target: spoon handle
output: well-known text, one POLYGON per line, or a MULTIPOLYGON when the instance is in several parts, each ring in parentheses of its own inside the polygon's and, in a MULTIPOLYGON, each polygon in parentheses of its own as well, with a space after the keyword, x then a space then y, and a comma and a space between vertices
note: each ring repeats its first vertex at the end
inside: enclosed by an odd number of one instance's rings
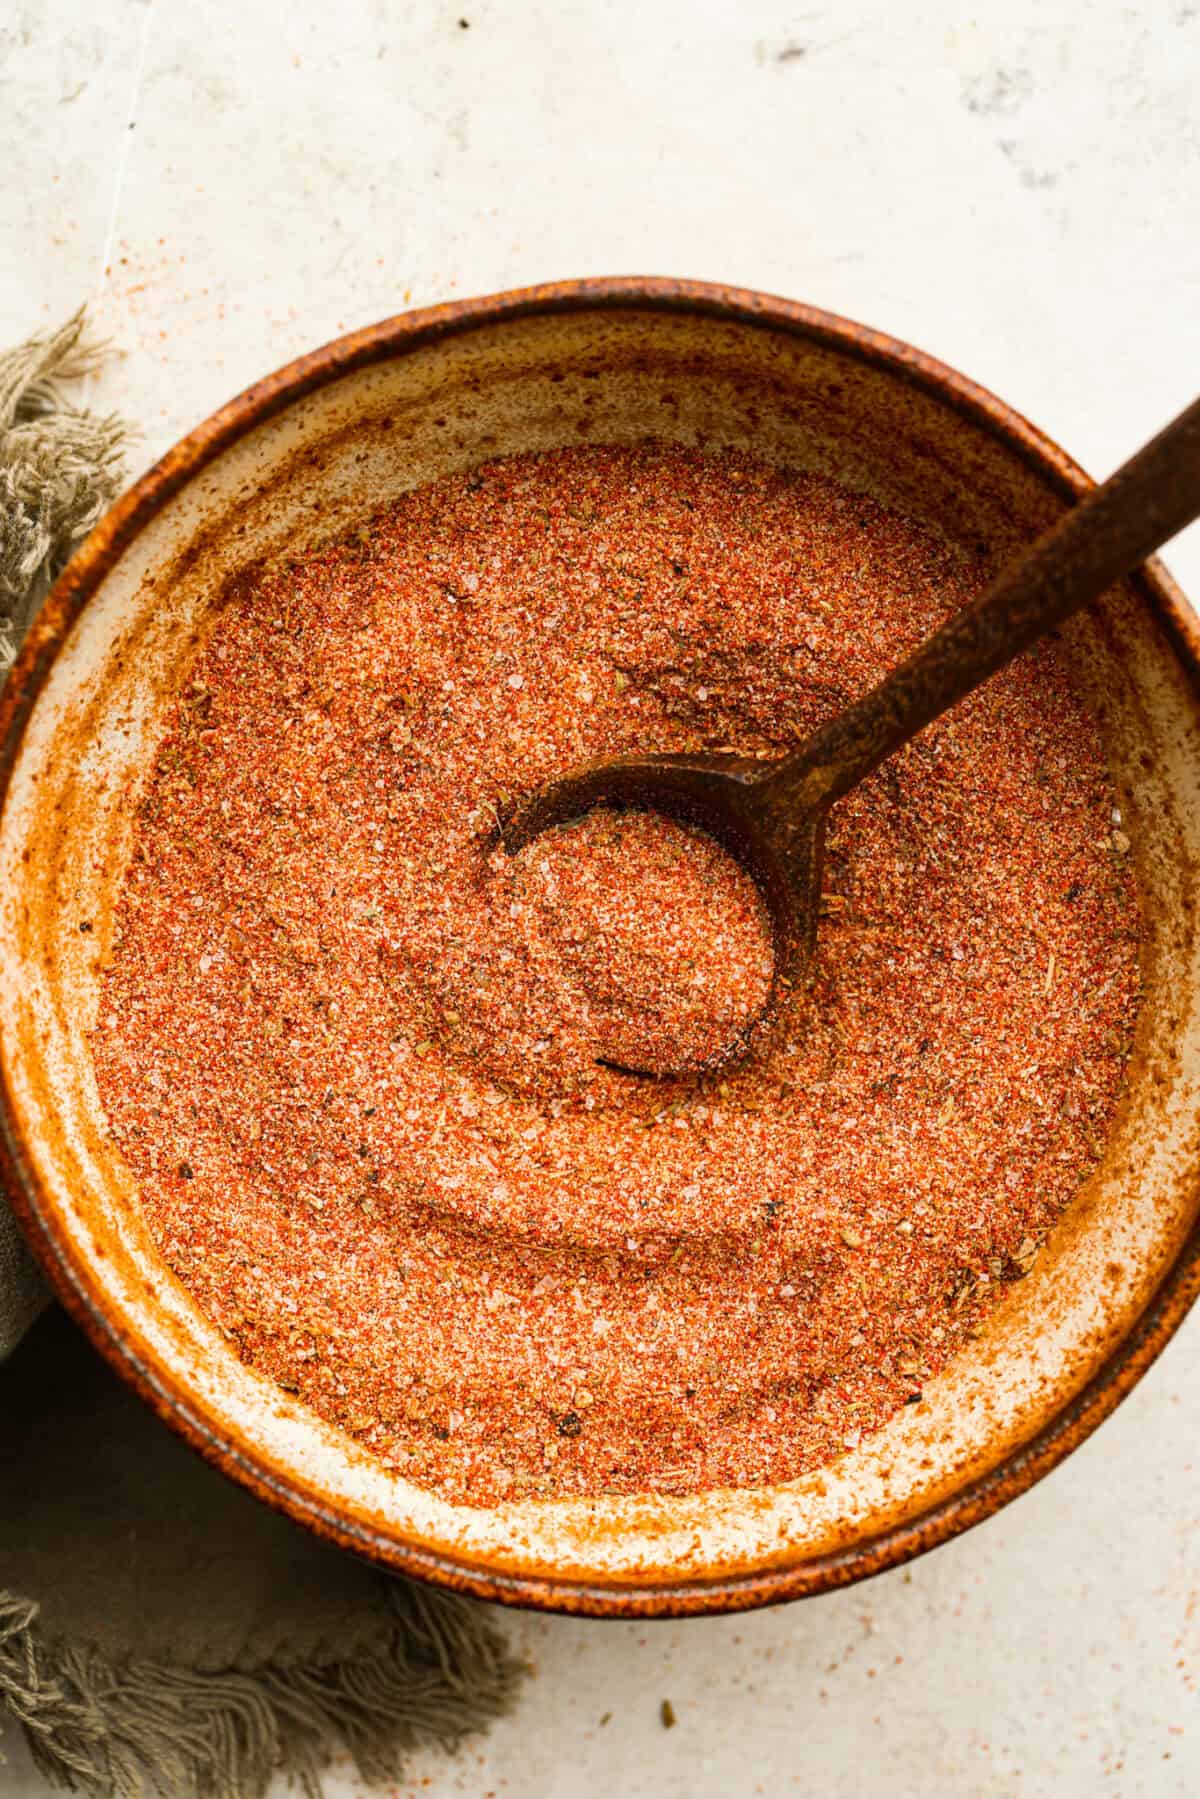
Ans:
POLYGON ((1004 569, 979 598, 956 614, 883 681, 818 732, 769 776, 774 810, 798 801, 819 807, 840 798, 904 743, 1043 635, 1136 566, 1200 514, 1200 398, 1099 486, 1090 492, 1024 554, 1004 569))

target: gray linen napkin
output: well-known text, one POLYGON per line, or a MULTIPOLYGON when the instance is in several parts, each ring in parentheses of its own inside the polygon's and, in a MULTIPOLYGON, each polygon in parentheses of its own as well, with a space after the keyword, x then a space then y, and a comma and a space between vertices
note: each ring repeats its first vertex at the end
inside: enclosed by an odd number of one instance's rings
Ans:
MULTIPOLYGON (((317 1541, 216 1474, 167 1430, 104 1365, 57 1307, 33 1325, 51 1298, 0 1194, 0 1709, 20 1724, 36 1761, 51 1783, 103 1799, 161 1793, 171 1799, 257 1799, 278 1772, 318 1795, 322 1766, 342 1751, 368 1780, 395 1778, 410 1747, 431 1741, 451 1749, 509 1707, 522 1675, 485 1607, 384 1574, 317 1541)), ((113 498, 121 480, 122 424, 72 408, 62 388, 90 366, 80 313, 59 331, 0 357, 0 681, 55 575, 113 498)))

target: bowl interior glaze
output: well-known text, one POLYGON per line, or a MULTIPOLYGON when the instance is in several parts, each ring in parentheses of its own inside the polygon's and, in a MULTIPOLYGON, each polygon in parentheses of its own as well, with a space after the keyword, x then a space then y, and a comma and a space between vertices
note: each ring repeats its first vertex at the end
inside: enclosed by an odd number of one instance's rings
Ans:
POLYGON ((105 1139, 87 1041, 131 837, 130 790, 150 764, 163 711, 236 574, 252 562, 295 554, 342 531, 406 488, 497 455, 572 443, 664 438, 703 448, 733 445, 784 465, 827 472, 998 560, 1053 520, 1083 481, 1064 456, 997 402, 905 347, 787 303, 672 283, 585 283, 403 317, 296 363, 227 407, 153 471, 100 529, 60 584, 25 652, 0 714, 5 792, 0 828, 0 1062, 6 1177, 42 1262, 98 1344, 172 1423, 238 1479, 316 1528, 384 1562, 495 1598, 608 1613, 726 1609, 810 1591, 865 1575, 968 1524, 1035 1479, 1111 1408, 1177 1324, 1196 1288, 1200 951, 1193 898, 1200 847, 1200 717, 1195 640, 1179 595, 1153 570, 1114 590, 1063 634, 1074 673, 1100 725, 1147 902, 1146 997, 1127 1088, 1100 1173, 1081 1191, 1029 1278, 1012 1289, 982 1337, 884 1429, 826 1471, 774 1489, 514 1504, 487 1510, 451 1506, 384 1470, 352 1442, 245 1367, 158 1257, 141 1224, 133 1181, 105 1139))

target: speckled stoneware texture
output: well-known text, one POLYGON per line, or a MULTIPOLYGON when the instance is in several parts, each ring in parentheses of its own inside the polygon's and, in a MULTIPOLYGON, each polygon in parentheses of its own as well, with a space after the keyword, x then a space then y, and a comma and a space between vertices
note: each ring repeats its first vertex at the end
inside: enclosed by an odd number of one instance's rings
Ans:
POLYGON ((505 452, 652 436, 703 446, 735 445, 788 466, 824 470, 999 560, 1050 522, 1086 483, 1068 459, 1007 408, 938 364, 872 332, 780 300, 676 282, 582 282, 407 315, 313 353, 251 389, 185 440, 110 515, 63 578, 27 646, 0 710, 0 1168, 51 1279, 98 1345, 173 1425, 236 1478, 322 1532, 381 1561, 493 1599, 623 1615, 732 1609, 818 1590, 871 1574, 968 1526, 1040 1477, 1112 1408, 1166 1341, 1200 1287, 1200 952, 1193 901, 1200 848, 1200 642, 1178 592, 1154 569, 1114 590, 1063 634, 1077 678, 1099 721, 1148 904, 1144 1007, 1127 1088, 1101 1171, 1080 1193, 1028 1279, 1013 1288, 982 1337, 883 1430, 826 1470, 774 1489, 512 1504, 486 1510, 451 1506, 394 1475, 243 1364, 159 1259, 141 1224, 134 1183, 106 1141, 86 1039, 131 837, 128 785, 150 767, 165 700, 181 682, 228 579, 251 560, 296 554, 347 528, 407 487, 505 452))

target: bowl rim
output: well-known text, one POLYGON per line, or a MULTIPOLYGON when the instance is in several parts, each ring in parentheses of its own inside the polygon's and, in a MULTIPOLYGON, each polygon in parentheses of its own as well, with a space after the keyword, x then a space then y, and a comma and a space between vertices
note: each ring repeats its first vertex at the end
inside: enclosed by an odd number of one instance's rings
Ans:
MULTIPOLYGON (((96 1300, 70 1245, 57 1235, 52 1210, 21 1138, 13 1098, 0 1060, 0 1184, 52 1288, 95 1347, 154 1410, 200 1454, 272 1507, 338 1545, 396 1570, 481 1599, 550 1611, 629 1619, 738 1611, 829 1591, 901 1564, 980 1522, 1045 1476, 1111 1413, 1161 1352, 1200 1293, 1200 1219, 1193 1227, 1135 1326, 1074 1398, 996 1466, 920 1514, 853 1545, 785 1567, 650 1585, 511 1573, 403 1541, 322 1501, 230 1438, 187 1393, 175 1386, 96 1300)), ((821 344, 908 382, 1003 443, 1064 498, 1074 500, 1094 485, 1076 462, 1012 407, 947 365, 904 342, 838 315, 776 296, 719 284, 645 276, 582 279, 534 286, 403 313, 338 338, 286 364, 234 397, 186 435, 142 476, 100 521, 54 585, 0 693, 0 811, 6 798, 32 710, 76 619, 123 552, 172 497, 233 443, 307 394, 358 370, 474 330, 543 315, 648 310, 727 321, 821 344)), ((1166 570, 1154 559, 1132 579, 1164 630, 1191 685, 1200 697, 1200 620, 1166 570)))

